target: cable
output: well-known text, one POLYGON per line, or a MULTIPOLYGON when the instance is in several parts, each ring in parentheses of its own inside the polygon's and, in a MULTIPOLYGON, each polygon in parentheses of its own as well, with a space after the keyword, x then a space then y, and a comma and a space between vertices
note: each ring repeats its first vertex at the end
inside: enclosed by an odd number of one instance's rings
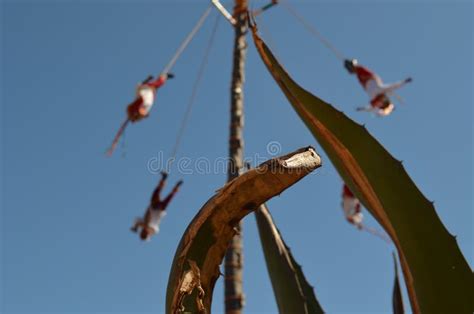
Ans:
POLYGON ((367 232, 381 239, 387 243, 390 244, 392 243, 391 239, 384 233, 381 232, 373 228, 367 227, 364 224, 362 227, 362 230, 367 232))
POLYGON ((107 151, 106 150, 106 155, 110 157, 113 153, 118 143, 121 136, 124 132, 127 126, 130 121, 127 117, 126 120, 123 122, 115 136, 111 145, 107 151))
POLYGON ((338 59, 342 61, 346 59, 344 57, 343 55, 335 46, 331 44, 331 42, 327 39, 313 26, 306 21, 303 16, 296 12, 296 11, 291 5, 288 1, 285 0, 281 1, 281 2, 286 9, 311 33, 320 41, 330 50, 331 50, 338 59))
MULTIPOLYGON (((314 35, 329 49, 330 49, 339 60, 343 61, 346 59, 340 51, 327 39, 313 26, 304 19, 302 15, 298 14, 294 8, 289 4, 287 0, 282 0, 281 2, 286 9, 297 19, 314 35)), ((391 94, 400 102, 398 103, 405 104, 403 98, 393 91, 391 94)))
POLYGON ((182 43, 175 53, 170 61, 163 70, 162 73, 168 73, 174 65, 179 57, 191 41, 197 32, 201 27, 212 9, 211 4, 202 15, 194 27, 182 43))
POLYGON ((126 137, 126 130, 125 128, 122 135, 121 146, 122 153, 121 157, 124 158, 125 158, 127 154, 126 137))
MULTIPOLYGON (((212 8, 212 3, 201 16, 194 27, 188 35, 181 44, 173 56, 170 61, 163 70, 162 73, 168 73, 177 61, 179 57, 189 44, 198 31, 202 26, 204 22, 208 16, 212 8)), ((113 153, 119 141, 127 126, 130 121, 127 117, 120 127, 108 150, 107 149, 106 155, 110 157, 113 153)), ((148 77, 142 84, 144 84, 152 79, 152 77, 148 77)))
POLYGON ((202 61, 195 81, 193 87, 191 95, 179 130, 176 139, 172 152, 171 157, 171 162, 173 162, 176 157, 177 152, 179 148, 181 141, 183 135, 190 116, 191 111, 197 95, 198 88, 203 76, 208 62, 210 51, 212 47, 218 27, 220 19, 219 14, 216 18, 205 52, 204 56, 202 61))

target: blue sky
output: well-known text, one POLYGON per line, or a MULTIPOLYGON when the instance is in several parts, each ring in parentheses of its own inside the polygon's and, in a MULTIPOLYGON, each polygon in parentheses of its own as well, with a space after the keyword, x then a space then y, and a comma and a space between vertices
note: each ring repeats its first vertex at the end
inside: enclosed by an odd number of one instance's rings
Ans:
MULTIPOLYGON (((226 180, 225 173, 181 174, 173 168, 169 185, 182 177, 185 181, 181 193, 171 205, 158 235, 149 243, 142 243, 128 230, 135 216, 142 215, 158 177, 146 167, 153 157, 169 157, 216 13, 212 15, 173 69, 176 77, 160 90, 150 118, 129 127, 124 144, 111 159, 103 154, 124 116, 125 106, 133 99, 135 84, 150 74, 159 73, 207 5, 207 1, 7 1, 1 3, 1 163, 1 310, 6 313, 155 313, 164 311, 165 290, 171 263, 179 239, 195 213, 226 180)), ((396 157, 403 160, 406 169, 424 194, 436 203, 437 212, 450 232, 455 235, 470 266, 473 262, 472 170, 473 38, 473 3, 456 1, 293 1, 295 7, 346 55, 377 71, 388 83, 411 75, 415 81, 400 92, 405 100, 390 117, 380 119, 353 110, 368 101, 355 78, 348 75, 338 60, 281 7, 270 10, 262 19, 274 50, 291 75, 304 87, 338 107, 366 127, 396 157)), ((311 282, 323 307, 330 313, 390 313, 393 272, 391 246, 346 224, 339 206, 341 182, 334 169, 266 71, 249 40, 245 96, 245 156, 271 157, 266 148, 269 142, 278 141, 284 153, 306 145, 314 145, 326 161, 322 168, 268 203, 283 236, 311 282)), ((221 21, 208 66, 178 157, 189 157, 195 166, 199 157, 213 161, 227 155, 229 100, 233 29, 221 21)), ((244 223, 246 313, 274 313, 276 308, 260 245, 253 215, 249 215, 244 223)), ((223 312, 223 288, 219 280, 214 293, 214 313, 223 312)), ((366 225, 379 228, 367 213, 366 225)))

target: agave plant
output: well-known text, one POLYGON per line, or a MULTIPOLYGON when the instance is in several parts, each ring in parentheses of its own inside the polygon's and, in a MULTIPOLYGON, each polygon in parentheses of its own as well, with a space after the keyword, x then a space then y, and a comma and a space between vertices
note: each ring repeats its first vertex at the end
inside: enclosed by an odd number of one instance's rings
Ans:
MULTIPOLYGON (((392 156, 366 129, 326 102, 302 88, 291 78, 258 34, 257 24, 250 23, 255 45, 264 64, 288 100, 329 158, 343 180, 388 234, 397 251, 394 255, 395 273, 393 292, 393 313, 404 313, 401 287, 399 282, 397 256, 402 270, 412 311, 416 313, 472 313, 474 309, 473 299, 474 285, 473 275, 453 236, 449 234, 437 215, 433 205, 420 191, 405 170, 401 162, 392 156)), ((236 173, 230 176, 230 181, 203 205, 184 233, 175 254, 168 282, 166 305, 166 313, 210 313, 214 286, 221 274, 219 267, 233 237, 239 234, 239 222, 251 212, 255 212, 261 243, 279 311, 283 313, 323 313, 324 304, 319 304, 315 293, 282 237, 264 203, 300 180, 309 173, 321 166, 320 158, 311 146, 268 161, 242 174, 236 173)), ((242 66, 246 21, 242 15, 243 1, 236 1, 239 14, 236 20, 236 47, 237 51, 234 55, 234 88, 242 83, 242 66)), ((242 151, 231 149, 231 154, 239 155, 242 151)), ((241 167, 241 161, 234 157, 233 162, 241 167)), ((236 96, 237 104, 243 100, 236 96)))
POLYGON ((271 74, 289 101, 320 144, 345 182, 377 220, 391 238, 398 251, 412 309, 416 313, 468 313, 473 311, 472 293, 474 289, 474 283, 472 273, 453 236, 449 234, 437 215, 433 205, 418 189, 405 170, 401 162, 393 157, 363 126, 358 124, 327 103, 298 86, 288 75, 258 35, 256 25, 253 25, 253 35, 256 47, 271 74))

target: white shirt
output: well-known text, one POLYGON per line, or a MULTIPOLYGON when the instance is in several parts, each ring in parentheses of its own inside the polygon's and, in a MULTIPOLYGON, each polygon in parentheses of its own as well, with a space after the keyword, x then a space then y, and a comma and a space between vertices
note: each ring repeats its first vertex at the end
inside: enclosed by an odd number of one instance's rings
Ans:
POLYGON ((162 218, 166 215, 166 211, 160 210, 156 210, 149 207, 148 210, 150 217, 150 219, 148 223, 148 227, 154 230, 156 234, 159 230, 159 225, 161 221, 162 218))
POLYGON ((146 113, 148 114, 152 107, 155 99, 155 88, 150 86, 144 85, 139 85, 137 89, 137 95, 142 98, 143 102, 141 106, 146 109, 146 113))
POLYGON ((360 205, 360 201, 356 198, 352 197, 343 197, 342 205, 346 218, 351 218, 354 222, 357 225, 361 224, 363 220, 363 215, 361 212, 357 212, 356 209, 360 205))

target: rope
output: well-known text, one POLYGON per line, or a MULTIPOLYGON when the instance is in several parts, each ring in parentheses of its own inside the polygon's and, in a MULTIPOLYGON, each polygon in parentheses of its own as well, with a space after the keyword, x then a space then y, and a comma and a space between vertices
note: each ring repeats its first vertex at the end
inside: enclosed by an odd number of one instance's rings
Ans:
MULTIPOLYGON (((340 61, 344 61, 346 59, 340 51, 326 38, 313 26, 306 21, 302 15, 298 14, 288 1, 284 0, 281 2, 286 9, 298 20, 302 23, 302 25, 320 40, 327 48, 331 50, 334 54, 340 61)), ((391 94, 398 100, 400 104, 405 104, 403 98, 393 91, 391 94)))
POLYGON ((404 99, 396 93, 394 92, 390 93, 397 99, 400 104, 404 105, 405 103, 404 99))
POLYGON ((212 47, 218 27, 219 23, 219 14, 216 18, 211 34, 209 38, 208 42, 203 59, 200 66, 196 79, 194 83, 191 95, 177 136, 176 141, 173 148, 171 156, 171 162, 173 162, 176 157, 177 152, 179 148, 181 141, 183 135, 190 116, 191 110, 196 98, 199 85, 202 79, 208 62, 210 51, 212 47))
MULTIPOLYGON (((268 27, 266 27, 265 23, 262 17, 257 15, 256 19, 259 31, 261 32, 263 39, 264 37, 265 42, 272 50, 273 54, 277 57, 279 56, 279 51, 274 39, 271 34, 268 27)), ((280 59, 282 58, 277 58, 280 59)))
POLYGON ((345 59, 342 53, 327 39, 313 26, 306 21, 303 16, 298 13, 297 12, 291 5, 288 1, 285 0, 280 2, 283 4, 283 5, 289 12, 291 14, 311 33, 320 41, 330 50, 331 50, 336 57, 337 58, 342 61, 345 60, 345 59))
POLYGON ((125 128, 122 135, 121 146, 122 153, 121 157, 124 158, 125 158, 127 154, 126 137, 126 130, 125 128))
POLYGON ((388 236, 386 234, 379 231, 373 228, 367 227, 364 225, 362 225, 362 230, 367 232, 381 239, 386 242, 386 243, 391 244, 392 242, 388 236))
POLYGON ((115 136, 111 145, 109 149, 107 150, 106 155, 110 157, 113 153, 118 143, 121 136, 124 132, 127 126, 130 121, 127 117, 126 120, 123 122, 115 136))
POLYGON ((273 52, 273 53, 277 54, 277 48, 272 36, 265 24, 262 18, 257 16, 256 18, 258 27, 261 31, 262 34, 265 39, 265 42, 269 45, 273 52))
POLYGON ((177 50, 170 61, 163 70, 162 73, 168 73, 174 65, 179 57, 191 41, 199 29, 200 29, 210 12, 212 7, 211 8, 211 4, 201 16, 196 24, 177 50))

